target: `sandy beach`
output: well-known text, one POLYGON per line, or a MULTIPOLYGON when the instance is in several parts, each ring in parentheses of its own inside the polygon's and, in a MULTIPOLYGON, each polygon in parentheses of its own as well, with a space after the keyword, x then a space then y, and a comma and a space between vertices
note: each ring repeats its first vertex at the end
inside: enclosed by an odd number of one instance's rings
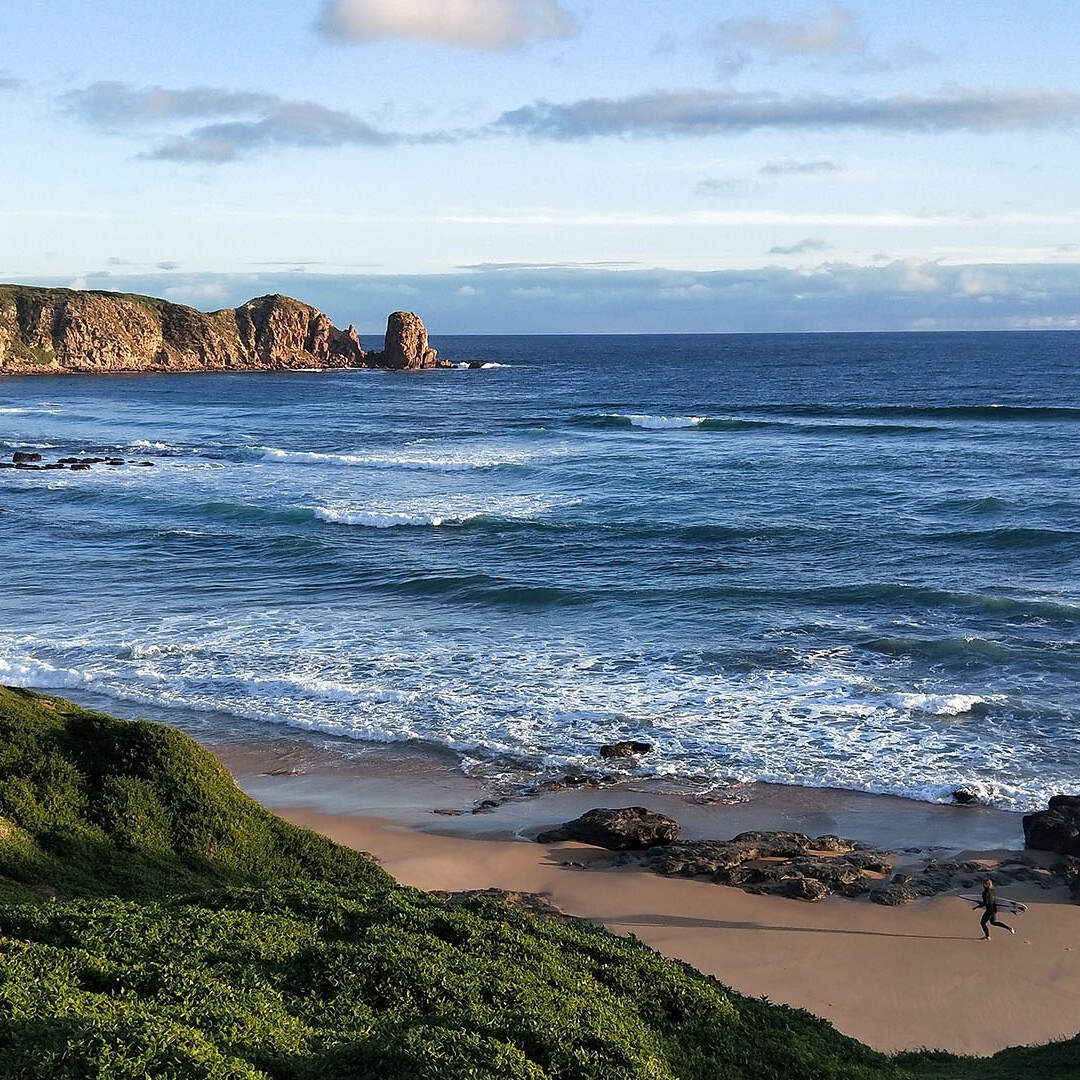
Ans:
POLYGON ((685 838, 726 839, 745 829, 781 829, 842 835, 899 853, 897 865, 934 855, 993 859, 1023 846, 1020 816, 978 807, 938 806, 846 792, 757 787, 736 804, 707 803, 630 784, 597 790, 572 789, 508 800, 479 813, 471 812, 486 797, 482 785, 462 775, 451 762, 397 751, 355 758, 300 739, 212 746, 244 789, 280 816, 372 854, 399 882, 428 890, 503 889, 543 894, 562 911, 600 923, 617 934, 632 934, 664 954, 684 960, 740 992, 807 1009, 845 1033, 885 1051, 926 1047, 987 1056, 1006 1046, 1042 1043, 1075 1035, 1080 1025, 1080 909, 1062 888, 1010 886, 1007 894, 1028 903, 1029 911, 1012 918, 1015 936, 996 930, 990 943, 982 941, 978 911, 949 894, 894 908, 834 897, 817 904, 755 895, 703 881, 671 879, 631 869, 588 868, 599 850, 575 843, 538 845, 530 837, 596 806, 645 805, 679 820, 685 838))

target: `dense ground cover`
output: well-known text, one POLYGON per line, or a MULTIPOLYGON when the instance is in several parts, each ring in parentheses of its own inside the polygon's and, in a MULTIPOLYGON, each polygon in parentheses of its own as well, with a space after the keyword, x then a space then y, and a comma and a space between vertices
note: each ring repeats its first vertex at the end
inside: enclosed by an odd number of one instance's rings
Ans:
POLYGON ((846 1078, 1075 1076, 1080 1068, 1080 1043, 1006 1051, 987 1061, 936 1054, 887 1057, 843 1035, 810 1014, 739 995, 685 965, 587 924, 531 916, 486 897, 455 904, 396 884, 370 859, 276 818, 238 790, 219 761, 188 738, 162 725, 121 721, 25 691, 0 688, 0 1077, 351 1078, 709 1078, 846 1078))

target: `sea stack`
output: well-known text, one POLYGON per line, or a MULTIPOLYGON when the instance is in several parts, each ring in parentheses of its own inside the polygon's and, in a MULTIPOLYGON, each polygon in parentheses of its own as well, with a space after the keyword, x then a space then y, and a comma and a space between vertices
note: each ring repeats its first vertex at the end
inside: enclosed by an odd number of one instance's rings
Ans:
POLYGON ((413 312, 397 311, 389 314, 382 355, 379 359, 379 366, 397 369, 409 369, 428 368, 436 366, 437 351, 429 346, 427 332, 422 320, 413 312))

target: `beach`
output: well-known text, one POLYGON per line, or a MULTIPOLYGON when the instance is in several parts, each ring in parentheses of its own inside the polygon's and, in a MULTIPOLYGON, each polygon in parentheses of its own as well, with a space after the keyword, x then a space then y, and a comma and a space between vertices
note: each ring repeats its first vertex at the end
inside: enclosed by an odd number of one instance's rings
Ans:
POLYGON ((540 894, 566 914, 590 920, 691 964, 741 993, 809 1010, 845 1033, 883 1051, 926 1048, 985 1056, 1011 1045, 1039 1044, 1077 1034, 1080 983, 1080 909, 1062 888, 1010 885, 1006 893, 1028 904, 1028 912, 1012 917, 1015 936, 998 929, 989 943, 982 940, 978 911, 949 894, 894 908, 833 896, 818 904, 748 893, 704 881, 667 878, 628 868, 589 868, 602 851, 578 843, 538 844, 530 837, 596 806, 644 805, 678 819, 685 838, 727 839, 746 829, 776 829, 841 835, 893 851, 913 865, 928 855, 986 859, 989 864, 1024 845, 1019 815, 979 807, 944 806, 841 791, 755 786, 738 803, 697 803, 690 797, 628 784, 593 790, 569 789, 510 799, 473 813, 486 798, 482 785, 462 774, 449 759, 396 748, 360 757, 335 752, 331 743, 289 737, 212 746, 242 788, 280 816, 372 855, 401 883, 427 890, 461 891, 492 888, 540 894))

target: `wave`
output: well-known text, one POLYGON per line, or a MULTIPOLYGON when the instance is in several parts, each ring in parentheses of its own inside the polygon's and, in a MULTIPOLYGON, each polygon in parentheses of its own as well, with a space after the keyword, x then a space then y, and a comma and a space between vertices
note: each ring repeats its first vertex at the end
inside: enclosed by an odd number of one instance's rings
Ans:
MULTIPOLYGON (((937 543, 960 543, 975 544, 982 548, 1009 551, 1022 551, 1038 549, 1070 547, 1080 544, 1080 532, 1062 529, 1026 527, 1007 527, 998 529, 967 530, 925 534, 921 540, 937 543)), ((991 507, 976 512, 991 512, 991 507)))
POLYGON ((441 574, 411 575, 398 579, 388 579, 372 587, 378 591, 413 597, 434 597, 464 606, 479 606, 513 611, 518 610, 538 611, 550 608, 582 606, 593 603, 597 595, 574 588, 551 586, 534 586, 500 579, 484 573, 463 573, 459 574, 441 574))
POLYGON ((535 455, 528 451, 512 452, 494 448, 471 451, 464 449, 437 454, 426 453, 360 454, 289 450, 278 448, 254 447, 249 452, 254 459, 269 463, 373 469, 460 472, 519 467, 532 463, 535 455))
MULTIPOLYGON (((1023 700, 960 686, 918 687, 903 683, 905 669, 862 670, 858 648, 779 650, 742 665, 727 657, 593 651, 565 641, 538 651, 530 628, 493 635, 430 638, 411 624, 368 629, 366 638, 336 625, 312 624, 307 611, 282 625, 261 616, 173 619, 160 626, 158 640, 142 641, 120 620, 113 629, 124 636, 110 645, 108 626, 58 645, 44 641, 0 639, 0 682, 100 694, 137 705, 214 715, 218 737, 228 737, 228 717, 376 743, 417 742, 468 756, 471 769, 535 777, 544 773, 625 771, 627 776, 709 786, 758 782, 841 788, 948 803, 959 785, 974 789, 980 801, 1010 809, 1031 809, 1067 780, 1075 755, 1075 727, 1064 714, 1056 721, 1044 757, 1018 761, 1020 775, 1000 780, 1001 747, 1024 741, 1022 725, 1048 726, 1043 711, 1024 713, 1023 700), (646 739, 657 748, 648 760, 600 765, 597 745, 622 737, 646 739)), ((573 593, 510 586, 489 574, 464 571, 410 582, 408 588, 499 600, 522 611, 579 600, 573 593)))
POLYGON ((223 500, 215 500, 197 504, 192 507, 200 516, 205 516, 213 522, 231 521, 236 522, 263 521, 274 521, 284 523, 298 523, 315 520, 317 516, 316 510, 310 507, 269 505, 223 500))
POLYGON ((1080 621, 1080 605, 1045 597, 1024 597, 993 593, 975 593, 959 592, 914 585, 869 582, 862 584, 849 584, 808 589, 801 592, 784 592, 785 596, 794 599, 824 600, 828 602, 882 604, 888 606, 916 607, 922 610, 932 610, 943 608, 989 613, 1002 617, 1035 615, 1053 620, 1080 621))
POLYGON ((746 406, 739 411, 776 416, 789 416, 798 418, 879 419, 893 420, 910 418, 935 420, 964 420, 1005 422, 1080 421, 1080 408, 1068 406, 1033 406, 994 404, 970 405, 894 404, 853 405, 809 404, 798 405, 765 403, 758 405, 746 406))
POLYGON ((370 511, 324 508, 314 508, 313 517, 331 524, 368 527, 377 529, 430 527, 459 526, 481 517, 479 513, 467 514, 413 513, 402 511, 370 511))
POLYGON ((991 705, 1003 703, 1005 699, 1000 695, 989 697, 977 695, 956 693, 946 694, 918 693, 900 693, 884 698, 885 702, 892 704, 899 708, 940 717, 982 717, 986 715, 991 705))
MULTIPOLYGON (((639 428, 651 430, 674 430, 692 428, 708 432, 732 432, 779 428, 806 434, 875 436, 922 436, 938 427, 932 424, 907 424, 850 417, 845 411, 832 420, 823 414, 810 423, 804 415, 772 415, 765 417, 749 415, 723 416, 610 413, 586 414, 575 418, 576 425, 597 428, 639 428)), ((766 407, 762 411, 767 413, 771 410, 766 407)))
POLYGON ((598 428, 636 428, 648 430, 665 430, 698 429, 708 431, 733 431, 775 426, 776 422, 734 417, 712 417, 701 415, 681 415, 610 413, 586 414, 576 417, 574 421, 579 426, 598 428))
POLYGON ((559 500, 537 496, 508 496, 498 497, 448 496, 443 498, 421 499, 390 506, 376 504, 359 506, 347 504, 332 504, 313 507, 310 512, 318 519, 330 524, 382 529, 403 527, 414 528, 435 528, 483 524, 499 527, 510 525, 535 524, 536 519, 567 503, 559 500))
POLYGON ((46 415, 55 416, 63 414, 63 409, 58 406, 52 406, 46 404, 38 406, 0 406, 0 415, 12 415, 16 416, 29 415, 46 415))

